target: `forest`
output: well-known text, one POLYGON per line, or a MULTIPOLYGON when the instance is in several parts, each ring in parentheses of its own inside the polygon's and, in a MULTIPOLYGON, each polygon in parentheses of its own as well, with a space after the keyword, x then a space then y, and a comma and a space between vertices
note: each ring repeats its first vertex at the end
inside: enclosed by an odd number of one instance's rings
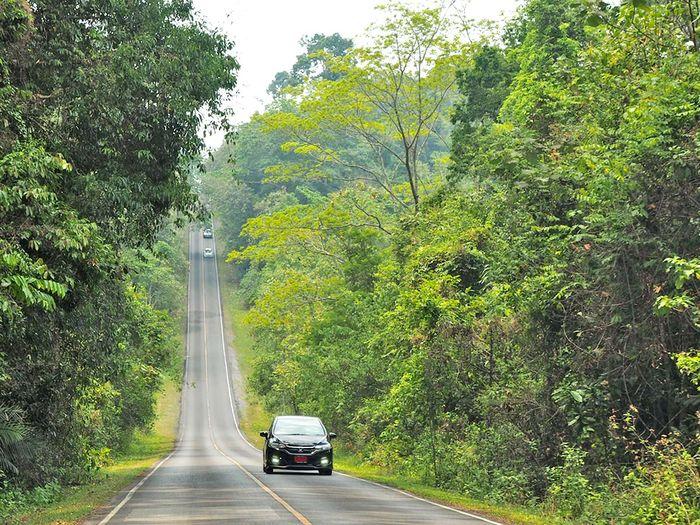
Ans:
POLYGON ((194 165, 200 162, 204 110, 211 122, 227 120, 222 94, 234 88, 238 66, 229 39, 202 24, 188 0, 144 0, 139 2, 104 0, 0 0, 0 522, 5 523, 31 501, 55 498, 61 487, 84 483, 129 445, 135 432, 148 430, 154 419, 155 396, 168 376, 178 384, 181 380, 183 313, 186 308, 187 261, 180 226, 203 211, 189 181, 194 165))
POLYGON ((360 45, 338 34, 308 36, 301 42, 305 50, 290 70, 278 73, 268 89, 273 101, 248 122, 231 131, 230 140, 208 160, 203 185, 241 295, 245 298, 258 357, 248 386, 271 413, 315 413, 340 434, 343 447, 367 463, 487 502, 523 505, 574 523, 692 524, 700 522, 699 412, 700 344, 700 64, 697 0, 526 0, 512 20, 480 24, 448 5, 418 9, 394 2, 384 6, 360 45))

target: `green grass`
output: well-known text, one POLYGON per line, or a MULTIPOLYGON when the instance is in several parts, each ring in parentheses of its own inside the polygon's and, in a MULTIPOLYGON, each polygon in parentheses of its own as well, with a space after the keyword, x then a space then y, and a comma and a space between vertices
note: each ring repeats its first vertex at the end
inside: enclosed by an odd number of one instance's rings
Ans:
POLYGON ((128 449, 110 465, 102 469, 98 477, 88 484, 64 489, 59 500, 44 507, 36 509, 18 519, 20 523, 30 525, 65 525, 77 523, 88 515, 95 509, 105 504, 117 493, 131 484, 139 476, 172 450, 176 438, 180 404, 180 391, 178 385, 170 379, 166 379, 163 390, 158 399, 158 416, 151 433, 137 433, 128 449))
MULTIPOLYGON (((522 507, 503 505, 496 505, 472 499, 458 493, 433 487, 419 481, 361 461, 359 457, 348 452, 338 451, 335 455, 334 462, 336 470, 361 478, 397 488, 421 497, 467 511, 471 511, 507 524, 542 525, 555 525, 563 522, 551 516, 544 516, 522 507)), ((233 332, 233 342, 244 379, 250 373, 255 356, 254 341, 249 329, 243 320, 247 312, 243 299, 229 277, 230 269, 226 264, 220 264, 222 293, 224 308, 233 332)), ((267 428, 273 416, 266 412, 261 402, 253 392, 246 390, 247 408, 241 419, 241 429, 250 441, 261 447, 264 440, 258 435, 259 430, 267 428)))

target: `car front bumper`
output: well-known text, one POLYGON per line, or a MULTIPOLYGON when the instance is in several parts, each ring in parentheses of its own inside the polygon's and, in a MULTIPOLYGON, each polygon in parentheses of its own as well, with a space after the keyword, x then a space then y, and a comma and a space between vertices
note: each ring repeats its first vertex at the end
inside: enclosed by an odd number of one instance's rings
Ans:
POLYGON ((268 447, 266 453, 266 463, 269 467, 292 470, 309 470, 330 469, 333 465, 333 450, 317 451, 310 454, 297 454, 291 453, 283 449, 275 449, 268 447), (302 457, 306 458, 306 463, 301 463, 295 462, 294 457, 302 457))

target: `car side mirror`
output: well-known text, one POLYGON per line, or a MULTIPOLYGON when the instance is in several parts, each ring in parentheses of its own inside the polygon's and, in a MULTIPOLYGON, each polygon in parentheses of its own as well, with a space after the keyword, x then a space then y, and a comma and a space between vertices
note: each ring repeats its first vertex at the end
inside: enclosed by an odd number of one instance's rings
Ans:
POLYGON ((267 431, 261 431, 260 430, 259 435, 264 438, 268 438, 269 434, 267 431))
POLYGON ((330 439, 335 439, 337 436, 337 434, 333 432, 329 432, 328 437, 330 439))

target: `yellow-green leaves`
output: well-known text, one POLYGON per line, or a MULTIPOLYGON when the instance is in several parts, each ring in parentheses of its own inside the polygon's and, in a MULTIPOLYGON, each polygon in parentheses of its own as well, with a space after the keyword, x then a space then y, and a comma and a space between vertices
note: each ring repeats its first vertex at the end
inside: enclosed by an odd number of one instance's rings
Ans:
MULTIPOLYGON (((691 319, 697 328, 700 328, 700 307, 696 284, 700 279, 700 258, 687 259, 675 256, 665 259, 666 270, 670 277, 672 289, 669 294, 659 296, 654 305, 657 314, 663 316, 668 315, 672 310, 680 313, 688 312, 691 319)), ((661 291, 661 285, 657 289, 661 291)))
POLYGON ((296 154, 299 160, 271 166, 266 171, 277 180, 324 177, 340 181, 366 181, 383 190, 396 202, 405 207, 416 207, 426 184, 436 175, 428 152, 430 140, 443 141, 447 139, 447 111, 454 94, 455 71, 466 51, 459 31, 443 11, 436 9, 414 11, 398 4, 392 4, 383 10, 388 20, 372 33, 372 45, 352 49, 345 55, 328 59, 328 66, 333 75, 332 79, 312 79, 287 93, 296 104, 295 109, 265 113, 260 118, 268 130, 282 133, 289 138, 283 148, 296 154), (401 196, 396 187, 407 182, 410 194, 401 196))

